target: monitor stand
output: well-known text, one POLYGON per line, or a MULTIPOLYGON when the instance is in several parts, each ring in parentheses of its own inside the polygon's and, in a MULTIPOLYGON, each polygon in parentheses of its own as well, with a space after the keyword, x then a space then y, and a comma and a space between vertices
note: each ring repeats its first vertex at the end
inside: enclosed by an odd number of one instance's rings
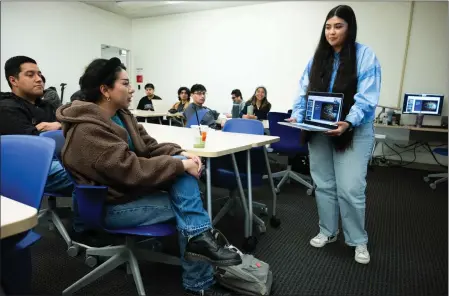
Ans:
POLYGON ((422 126, 424 115, 425 114, 418 114, 416 118, 415 125, 415 127, 421 128, 422 126))

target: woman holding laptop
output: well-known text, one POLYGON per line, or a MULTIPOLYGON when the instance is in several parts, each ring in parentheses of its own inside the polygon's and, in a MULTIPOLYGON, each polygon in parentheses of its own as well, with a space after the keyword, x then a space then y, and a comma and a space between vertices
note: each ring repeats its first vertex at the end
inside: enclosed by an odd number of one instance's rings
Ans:
POLYGON ((327 92, 344 94, 340 121, 336 122, 336 128, 323 132, 313 132, 302 130, 303 142, 309 144, 311 174, 316 186, 316 196, 319 218, 320 233, 309 242, 313 246, 319 248, 336 241, 339 231, 339 214, 341 214, 343 230, 346 244, 355 248, 355 261, 364 264, 369 263, 370 257, 367 247, 368 237, 365 229, 366 185, 367 168, 374 142, 374 129, 373 122, 380 93, 381 81, 381 68, 376 56, 370 48, 356 42, 357 32, 357 24, 355 14, 350 6, 340 5, 330 11, 323 26, 321 37, 314 56, 308 64, 300 81, 300 93, 294 104, 290 122, 303 122, 306 115, 306 102, 308 92, 327 92))

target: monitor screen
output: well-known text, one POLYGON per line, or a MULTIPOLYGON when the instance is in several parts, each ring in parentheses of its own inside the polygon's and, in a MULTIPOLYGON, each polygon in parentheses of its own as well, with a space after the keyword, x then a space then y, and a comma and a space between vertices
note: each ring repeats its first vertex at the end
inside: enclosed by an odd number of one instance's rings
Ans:
POLYGON ((335 123, 339 121, 340 117, 342 98, 338 97, 330 97, 310 95, 309 94, 307 102, 306 114, 305 121, 312 121, 318 123, 327 124, 331 124, 335 123))
POLYGON ((402 114, 418 114, 429 115, 440 116, 442 112, 443 103, 444 95, 426 94, 411 94, 405 93, 402 114))

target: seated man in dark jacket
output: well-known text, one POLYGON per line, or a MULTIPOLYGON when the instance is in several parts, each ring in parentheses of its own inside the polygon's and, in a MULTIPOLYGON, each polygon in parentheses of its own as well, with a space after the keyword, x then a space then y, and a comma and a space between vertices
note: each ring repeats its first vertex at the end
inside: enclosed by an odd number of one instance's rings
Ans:
MULTIPOLYGON (((40 71, 35 61, 29 57, 21 56, 17 56, 9 59, 5 64, 5 76, 12 91, 7 93, 2 92, 0 98, 0 135, 11 135, 15 134, 32 135, 38 136, 41 132, 61 129, 61 124, 56 119, 54 107, 48 102, 41 99, 43 95, 44 86, 40 71)), ((54 159, 50 169, 45 189, 46 192, 56 192, 70 196, 73 190, 73 185, 58 160, 54 159)))
POLYGON ((187 121, 193 116, 197 116, 194 114, 202 109, 206 109, 208 110, 204 116, 200 121, 200 125, 206 125, 213 129, 221 129, 221 125, 216 123, 216 122, 220 115, 221 114, 216 111, 203 106, 206 98, 206 89, 203 85, 199 84, 194 84, 190 90, 193 101, 184 111, 184 116, 187 121))

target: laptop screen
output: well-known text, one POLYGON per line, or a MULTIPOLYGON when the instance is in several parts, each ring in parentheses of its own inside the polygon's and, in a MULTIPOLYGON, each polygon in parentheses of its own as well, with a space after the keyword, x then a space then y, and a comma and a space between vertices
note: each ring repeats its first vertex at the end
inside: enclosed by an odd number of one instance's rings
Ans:
POLYGON ((342 99, 341 97, 329 96, 319 96, 311 94, 308 97, 306 111, 305 121, 314 122, 320 124, 333 124, 339 121, 340 118, 342 99))

